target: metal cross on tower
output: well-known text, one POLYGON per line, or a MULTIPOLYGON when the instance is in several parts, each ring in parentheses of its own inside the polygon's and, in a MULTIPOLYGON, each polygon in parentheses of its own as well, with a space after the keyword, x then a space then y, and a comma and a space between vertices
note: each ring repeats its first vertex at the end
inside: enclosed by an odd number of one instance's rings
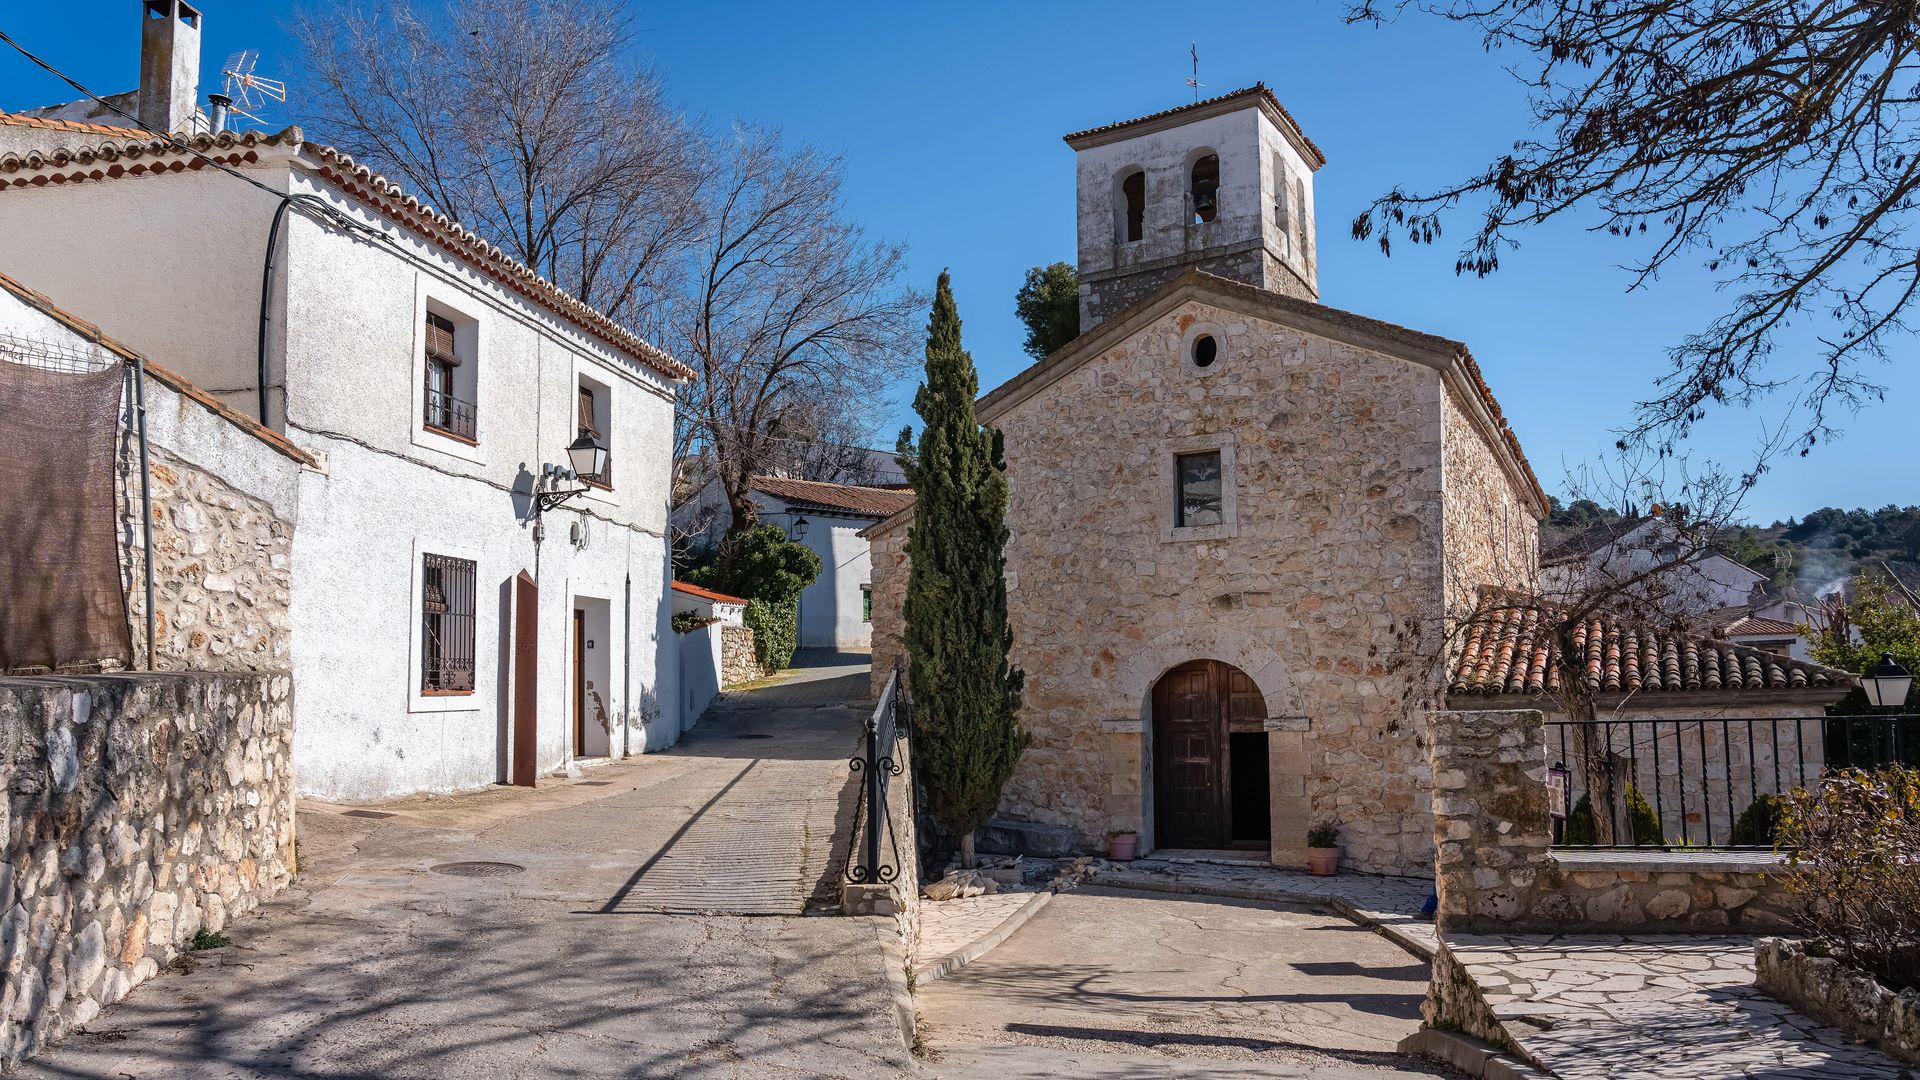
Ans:
POLYGON ((1195 102, 1200 101, 1200 90, 1204 85, 1198 79, 1198 67, 1197 42, 1190 42, 1190 54, 1192 62, 1192 76, 1186 80, 1186 84, 1193 89, 1195 102))

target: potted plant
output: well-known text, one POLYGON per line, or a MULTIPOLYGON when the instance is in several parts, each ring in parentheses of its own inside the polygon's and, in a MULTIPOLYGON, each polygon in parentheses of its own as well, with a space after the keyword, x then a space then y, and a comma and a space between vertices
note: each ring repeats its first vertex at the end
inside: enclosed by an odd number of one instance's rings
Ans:
POLYGON ((1137 832, 1132 831, 1115 831, 1108 834, 1109 858, 1115 861, 1130 861, 1135 858, 1138 840, 1137 832))
POLYGON ((1313 825, 1307 835, 1307 852, 1309 872, 1317 876, 1330 876, 1337 873, 1342 851, 1338 844, 1338 830, 1336 824, 1329 822, 1323 822, 1313 825))

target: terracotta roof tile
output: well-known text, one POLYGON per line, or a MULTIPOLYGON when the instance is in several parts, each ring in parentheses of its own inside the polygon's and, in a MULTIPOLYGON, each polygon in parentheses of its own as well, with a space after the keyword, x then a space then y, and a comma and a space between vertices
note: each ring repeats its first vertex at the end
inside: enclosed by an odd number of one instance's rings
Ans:
POLYGON ((1721 632, 1728 636, 1778 635, 1797 636, 1798 630, 1796 625, 1779 620, 1757 616, 1748 616, 1726 626, 1721 632))
POLYGON ((671 588, 675 591, 715 602, 739 605, 750 603, 747 599, 733 596, 680 581, 672 581, 671 588))
POLYGON ((748 482, 751 489, 786 501, 791 504, 833 511, 883 518, 899 512, 914 503, 914 494, 910 489, 869 487, 763 476, 755 476, 748 482))
MULTIPOLYGON (((48 151, 36 150, 0 154, 0 188, 44 186, 199 170, 208 166, 199 154, 230 167, 259 163, 262 147, 309 153, 323 176, 383 216, 417 234, 669 378, 679 380, 692 378, 692 369, 410 193, 330 145, 308 142, 297 125, 275 133, 226 131, 171 139, 133 130, 128 137, 48 151)), ((115 131, 79 123, 73 129, 93 135, 115 131)), ((65 121, 39 121, 43 124, 70 124, 65 121)))
MULTIPOLYGON (((1575 628, 1574 643, 1582 650, 1586 684, 1595 693, 1629 693, 1760 690, 1772 691, 1851 686, 1849 673, 1771 654, 1748 646, 1633 623, 1599 614, 1575 628)), ((1463 645, 1452 671, 1449 693, 1483 695, 1538 695, 1558 691, 1559 675, 1548 604, 1508 590, 1483 588, 1478 608, 1467 624, 1463 645)))
POLYGON ((1262 99, 1279 113, 1299 136, 1302 143, 1311 151, 1316 167, 1326 165, 1325 155, 1306 135, 1298 123, 1262 81, 1253 85, 1210 98, 1128 120, 1111 123, 1065 135, 1063 139, 1069 143, 1092 136, 1099 135, 1244 98, 1262 99))
POLYGON ((0 125, 100 135, 111 138, 132 138, 147 139, 152 138, 151 133, 140 129, 34 116, 25 114, 0 112, 0 125))

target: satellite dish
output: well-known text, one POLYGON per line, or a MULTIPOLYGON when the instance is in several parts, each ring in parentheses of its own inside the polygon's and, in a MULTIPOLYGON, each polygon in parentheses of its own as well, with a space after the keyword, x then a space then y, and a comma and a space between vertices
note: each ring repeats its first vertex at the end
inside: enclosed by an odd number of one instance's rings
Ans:
POLYGON ((225 96, 232 100, 231 111, 262 125, 266 123, 258 114, 266 101, 285 102, 288 91, 284 82, 255 74, 254 69, 258 59, 257 50, 244 50, 228 57, 222 69, 225 96))

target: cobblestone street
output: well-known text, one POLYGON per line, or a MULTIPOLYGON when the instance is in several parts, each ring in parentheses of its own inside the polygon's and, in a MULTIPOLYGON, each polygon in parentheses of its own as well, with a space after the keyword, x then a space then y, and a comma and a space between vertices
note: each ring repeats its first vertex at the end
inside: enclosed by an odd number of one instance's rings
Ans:
POLYGON ((590 769, 582 779, 361 807, 308 805, 300 815, 302 872, 293 891, 227 928, 234 945, 191 955, 19 1075, 34 1077, 484 1077, 495 1076, 874 1077, 910 1068, 885 970, 891 920, 798 917, 828 869, 836 805, 862 707, 865 657, 844 658, 776 685, 725 698, 675 750, 590 769), (503 872, 475 877, 446 872, 450 863, 509 863, 503 872))

